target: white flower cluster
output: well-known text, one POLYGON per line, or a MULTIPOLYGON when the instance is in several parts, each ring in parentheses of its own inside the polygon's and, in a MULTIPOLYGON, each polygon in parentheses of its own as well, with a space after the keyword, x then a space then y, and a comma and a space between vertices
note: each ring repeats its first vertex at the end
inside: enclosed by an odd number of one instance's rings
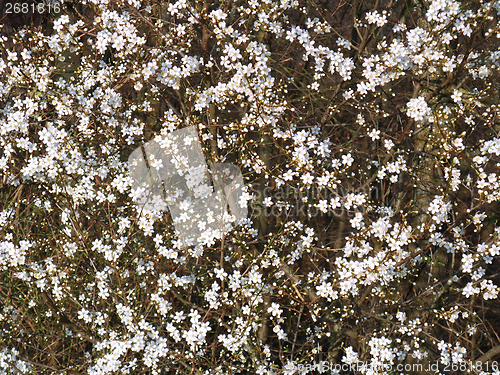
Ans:
POLYGON ((410 100, 407 104, 407 115, 417 121, 423 121, 429 117, 431 110, 423 96, 419 96, 418 98, 414 98, 410 100))
POLYGON ((458 1, 452 0, 433 0, 430 5, 426 13, 426 17, 428 21, 434 21, 440 24, 447 22, 454 17, 460 12, 460 5, 458 1))
POLYGON ((29 362, 27 362, 18 358, 19 353, 16 349, 12 348, 4 348, 0 353, 0 369, 3 374, 18 373, 24 374, 28 374, 32 372, 32 367, 29 362))
POLYGON ((372 11, 367 13, 365 17, 368 23, 371 24, 375 24, 379 27, 380 27, 384 26, 387 22, 387 11, 383 11, 380 15, 380 13, 376 11, 372 11))
POLYGON ((435 196, 434 200, 429 204, 428 211, 433 215, 432 218, 436 223, 436 224, 440 224, 447 221, 448 217, 448 213, 451 208, 451 203, 447 202, 445 203, 442 196, 435 196))
MULTIPOLYGON (((484 311, 497 308, 499 292, 496 268, 500 251, 500 230, 494 228, 500 199, 498 96, 500 64, 499 2, 485 0, 468 9, 457 0, 430 0, 425 9, 406 7, 401 21, 375 1, 363 3, 362 20, 355 7, 307 6, 295 0, 258 0, 222 2, 92 0, 62 7, 62 14, 42 21, 51 27, 3 27, 0 40, 4 48, 0 64, 0 178, 3 186, 0 207, 0 246, 2 347, 0 372, 30 373, 36 368, 104 374, 120 373, 297 374, 299 365, 316 358, 335 358, 348 365, 362 361, 375 369, 399 363, 440 361, 442 365, 474 362, 487 343, 498 343, 484 311), (245 190, 228 203, 211 194, 219 180, 208 178, 213 165, 230 162, 239 166, 245 190), (137 183, 126 160, 134 149, 148 169, 137 183), (168 135, 188 127, 192 133, 175 143, 168 135), (237 221, 237 207, 251 211, 250 217, 237 221), (197 159, 190 164, 190 157, 198 142, 197 159), (475 297, 482 298, 486 304, 468 303, 475 297), (171 181, 155 184, 158 174, 171 181), (442 335, 443 319, 449 334, 442 335)), ((234 180, 237 175, 227 168, 225 176, 234 180)))
POLYGON ((0 241, 0 267, 4 268, 11 267, 16 267, 25 264, 26 259, 27 251, 33 244, 25 240, 23 240, 17 245, 10 241, 0 241))

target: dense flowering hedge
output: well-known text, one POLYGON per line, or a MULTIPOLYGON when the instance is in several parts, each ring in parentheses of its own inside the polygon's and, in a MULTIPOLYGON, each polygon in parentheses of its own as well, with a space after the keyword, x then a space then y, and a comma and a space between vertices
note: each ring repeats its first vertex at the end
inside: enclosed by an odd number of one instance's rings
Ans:
POLYGON ((329 373, 339 373, 332 365, 366 364, 357 372, 367 374, 398 373, 383 366, 434 364, 440 372, 498 373, 494 360, 500 352, 498 301, 500 239, 497 224, 500 207, 499 1, 416 0, 336 1, 282 0, 166 1, 66 0, 44 13, 3 15, 0 69, 0 274, 0 373, 107 374, 296 374, 324 372, 314 365, 327 360, 329 373), (166 207, 143 211, 136 205, 127 163, 130 153, 147 142, 189 126, 196 127, 207 161, 236 164, 242 170, 247 190, 240 201, 251 213, 247 220, 222 235, 207 234, 203 244, 181 249, 166 207))

